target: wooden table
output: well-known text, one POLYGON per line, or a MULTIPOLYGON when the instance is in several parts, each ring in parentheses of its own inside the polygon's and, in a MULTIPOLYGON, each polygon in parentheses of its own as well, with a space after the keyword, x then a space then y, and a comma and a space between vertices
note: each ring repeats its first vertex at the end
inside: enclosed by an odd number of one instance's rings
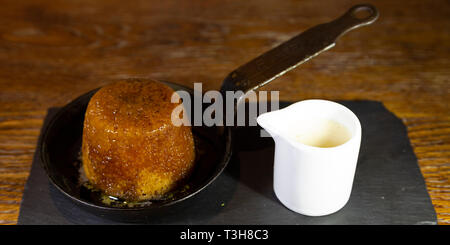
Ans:
MULTIPOLYGON (((195 82, 203 82, 203 90, 218 89, 223 79, 230 71, 261 53, 314 25, 332 20, 359 1, 308 0, 304 1, 253 0, 245 1, 202 0, 188 1, 59 0, 47 1, 37 0, 29 1, 3 0, 0 9, 0 224, 16 224, 21 199, 42 124, 48 108, 64 105, 84 92, 113 81, 133 77, 153 78, 167 80, 190 86, 195 82)), ((265 89, 280 90, 280 99, 296 101, 309 98, 322 98, 334 100, 368 99, 381 101, 405 123, 440 224, 450 224, 450 112, 449 108, 450 76, 450 2, 443 0, 427 1, 417 0, 401 1, 380 0, 372 1, 382 14, 375 24, 349 33, 340 39, 336 47, 271 83, 265 89)))

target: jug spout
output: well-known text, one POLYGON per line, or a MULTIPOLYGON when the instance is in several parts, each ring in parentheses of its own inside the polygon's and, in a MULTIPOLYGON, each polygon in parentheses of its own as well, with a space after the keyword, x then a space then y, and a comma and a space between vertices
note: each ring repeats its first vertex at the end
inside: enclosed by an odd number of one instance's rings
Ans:
POLYGON ((290 125, 293 120, 292 112, 293 113, 291 106, 275 111, 264 113, 257 117, 257 122, 274 140, 276 145, 282 144, 291 144, 292 139, 289 134, 289 130, 292 129, 292 125, 290 125))
MULTIPOLYGON (((293 158, 298 150, 298 145, 289 134, 290 125, 288 125, 290 120, 289 115, 290 113, 288 108, 277 110, 278 111, 269 112, 262 114, 257 118, 257 122, 269 135, 263 135, 266 136, 271 136, 274 141, 275 145, 275 150, 277 154, 276 158, 281 156, 289 158, 293 158)), ((261 137, 263 134, 261 132, 261 137)))
POLYGON ((268 112, 261 115, 257 117, 257 123, 267 132, 274 138, 278 136, 279 136, 279 132, 277 132, 278 124, 277 126, 276 121, 275 119, 277 115, 276 111, 272 112, 268 112))

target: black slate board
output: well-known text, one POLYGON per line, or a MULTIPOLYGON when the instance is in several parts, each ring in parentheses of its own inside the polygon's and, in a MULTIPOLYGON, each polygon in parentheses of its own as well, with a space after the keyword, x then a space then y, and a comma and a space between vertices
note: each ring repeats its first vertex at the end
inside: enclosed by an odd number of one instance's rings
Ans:
MULTIPOLYGON (((345 207, 336 213, 327 216, 317 217, 304 216, 288 210, 279 202, 274 194, 272 186, 274 144, 272 138, 259 138, 260 127, 242 127, 237 129, 234 156, 227 168, 211 185, 194 197, 170 212, 158 217, 154 216, 148 218, 148 224, 436 224, 436 215, 428 194, 405 128, 402 122, 384 107, 381 103, 372 101, 342 101, 341 103, 353 111, 361 121, 363 132, 361 148, 352 193, 349 201, 345 207)), ((79 207, 57 190, 49 181, 40 163, 39 150, 37 148, 29 178, 26 184, 18 220, 18 224, 121 224, 115 221, 89 213, 79 207)), ((44 127, 57 110, 51 108, 44 123, 44 127)), ((280 103, 280 107, 286 106, 290 103, 280 103)))

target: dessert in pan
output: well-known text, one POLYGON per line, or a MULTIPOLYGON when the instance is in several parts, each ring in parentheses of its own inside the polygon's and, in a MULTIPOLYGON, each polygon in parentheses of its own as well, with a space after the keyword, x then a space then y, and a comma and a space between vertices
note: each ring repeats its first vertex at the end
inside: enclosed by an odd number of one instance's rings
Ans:
POLYGON ((85 115, 82 144, 82 165, 87 178, 94 187, 103 191, 110 196, 132 201, 162 198, 167 192, 180 185, 193 169, 195 157, 194 142, 193 136, 190 126, 175 126, 171 121, 171 113, 180 103, 171 103, 171 96, 175 91, 166 85, 155 81, 146 81, 132 80, 116 82, 98 90, 90 100, 85 115))

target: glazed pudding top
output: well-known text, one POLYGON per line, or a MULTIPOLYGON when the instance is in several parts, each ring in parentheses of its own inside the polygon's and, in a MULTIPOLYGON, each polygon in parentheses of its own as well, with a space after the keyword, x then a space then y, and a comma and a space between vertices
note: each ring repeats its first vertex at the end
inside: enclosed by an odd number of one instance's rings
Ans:
POLYGON ((171 113, 178 103, 171 103, 171 97, 174 92, 171 88, 161 83, 154 81, 121 81, 106 86, 101 89, 91 98, 91 102, 87 111, 90 115, 89 116, 102 120, 113 122, 113 127, 111 130, 117 131, 119 124, 122 129, 133 128, 139 128, 141 132, 151 132, 171 122, 171 113))

